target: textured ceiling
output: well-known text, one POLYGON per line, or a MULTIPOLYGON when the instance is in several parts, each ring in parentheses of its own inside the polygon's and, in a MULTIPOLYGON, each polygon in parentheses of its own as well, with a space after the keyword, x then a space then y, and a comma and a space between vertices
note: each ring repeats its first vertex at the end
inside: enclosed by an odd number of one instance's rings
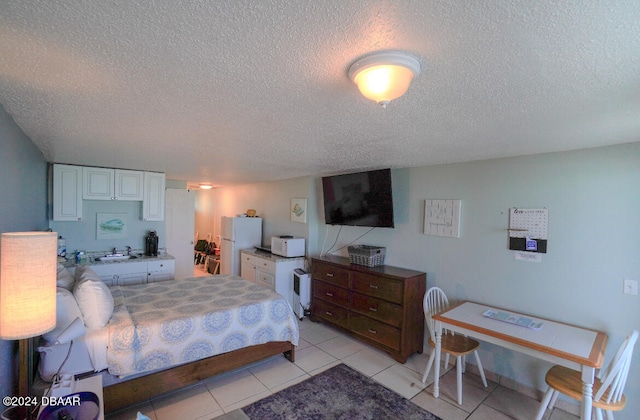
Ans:
POLYGON ((242 1, 107 0, 64 1, 4 0, 0 1, 0 102, 51 162, 163 171, 172 179, 221 185, 387 167, 407 167, 566 150, 640 141, 640 1, 564 0, 514 0, 452 1, 278 0, 242 1), (407 94, 384 109, 362 97, 346 75, 349 65, 364 54, 381 50, 405 50, 421 58, 423 69, 407 94))

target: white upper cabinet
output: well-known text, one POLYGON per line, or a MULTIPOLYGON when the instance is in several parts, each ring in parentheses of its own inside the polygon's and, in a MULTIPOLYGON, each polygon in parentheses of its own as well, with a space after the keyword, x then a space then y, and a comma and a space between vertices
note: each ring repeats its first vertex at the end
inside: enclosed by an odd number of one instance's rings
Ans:
POLYGON ((143 221, 164 221, 165 205, 165 173, 144 172, 144 188, 143 211, 143 221))
POLYGON ((83 167, 83 199, 90 200, 110 200, 139 201, 143 201, 143 190, 144 172, 140 171, 89 167, 83 167))
POLYGON ((82 221, 82 167, 78 166, 54 164, 53 167, 53 221, 82 221))
POLYGON ((115 172, 115 195, 117 200, 143 201, 144 172, 139 171, 116 169, 115 172))

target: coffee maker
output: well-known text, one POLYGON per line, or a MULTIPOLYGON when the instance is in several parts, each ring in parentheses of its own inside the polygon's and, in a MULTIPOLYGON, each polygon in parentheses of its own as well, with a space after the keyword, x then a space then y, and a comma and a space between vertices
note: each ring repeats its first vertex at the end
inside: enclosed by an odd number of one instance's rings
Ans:
POLYGON ((151 230, 145 237, 145 256, 158 256, 158 243, 159 239, 155 230, 151 230))

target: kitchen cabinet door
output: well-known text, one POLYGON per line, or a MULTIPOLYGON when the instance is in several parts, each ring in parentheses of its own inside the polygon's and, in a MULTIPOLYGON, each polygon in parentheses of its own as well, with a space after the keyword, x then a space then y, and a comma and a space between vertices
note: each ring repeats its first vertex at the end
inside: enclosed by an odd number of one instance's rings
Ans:
POLYGON ((101 280, 108 285, 122 285, 141 284, 147 282, 147 262, 123 262, 121 263, 112 263, 91 265, 91 267, 101 280))
POLYGON ((89 167, 83 167, 83 198, 87 200, 110 200, 133 201, 143 201, 144 172, 140 171, 117 169, 89 167))
POLYGON ((115 174, 114 169, 89 167, 82 167, 83 177, 83 199, 90 200, 113 200, 115 196, 114 192, 115 184, 114 178, 115 174))
POLYGON ((256 269, 255 258, 251 256, 241 252, 241 277, 256 284, 256 269))
POLYGON ((53 221, 82 221, 82 167, 78 166, 54 164, 53 167, 53 221))
POLYGON ((114 187, 115 199, 125 201, 143 201, 144 172, 139 171, 116 169, 115 172, 115 185, 114 187))
POLYGON ((143 221, 164 221, 165 215, 165 173, 144 172, 144 189, 143 212, 143 221))
POLYGON ((148 283, 169 280, 173 280, 174 278, 175 260, 159 260, 157 261, 147 261, 147 268, 148 274, 147 281, 148 283))

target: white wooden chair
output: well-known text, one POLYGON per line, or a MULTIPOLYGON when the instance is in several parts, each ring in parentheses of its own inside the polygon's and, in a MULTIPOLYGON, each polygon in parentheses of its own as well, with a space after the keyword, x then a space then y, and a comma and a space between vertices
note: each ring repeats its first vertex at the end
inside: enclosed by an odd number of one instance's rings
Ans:
MULTIPOLYGON (((442 333, 441 352, 446 354, 445 363, 446 367, 449 362, 449 355, 456 356, 457 390, 457 394, 458 404, 462 405, 462 374, 465 370, 465 359, 468 354, 474 353, 484 387, 487 387, 486 377, 477 351, 480 345, 478 341, 443 329, 442 333)), ((448 308, 449 303, 445 293, 439 287, 431 287, 424 296, 423 304, 427 327, 429 334, 429 344, 433 348, 423 377, 421 382, 425 383, 428 375, 433 365, 435 357, 435 322, 432 318, 432 316, 448 308)))
MULTIPOLYGON (((638 338, 638 331, 633 331, 622 344, 616 355, 605 370, 601 370, 593 386, 593 406, 596 410, 596 419, 603 420, 602 411, 605 411, 609 420, 613 420, 613 411, 618 411, 623 409, 626 403, 626 399, 623 393, 628 374, 634 346, 638 338)), ((541 420, 547 408, 552 409, 559 393, 564 394, 581 402, 582 397, 582 381, 580 372, 562 366, 554 365, 546 375, 545 380, 549 388, 542 400, 535 420, 541 420)))

